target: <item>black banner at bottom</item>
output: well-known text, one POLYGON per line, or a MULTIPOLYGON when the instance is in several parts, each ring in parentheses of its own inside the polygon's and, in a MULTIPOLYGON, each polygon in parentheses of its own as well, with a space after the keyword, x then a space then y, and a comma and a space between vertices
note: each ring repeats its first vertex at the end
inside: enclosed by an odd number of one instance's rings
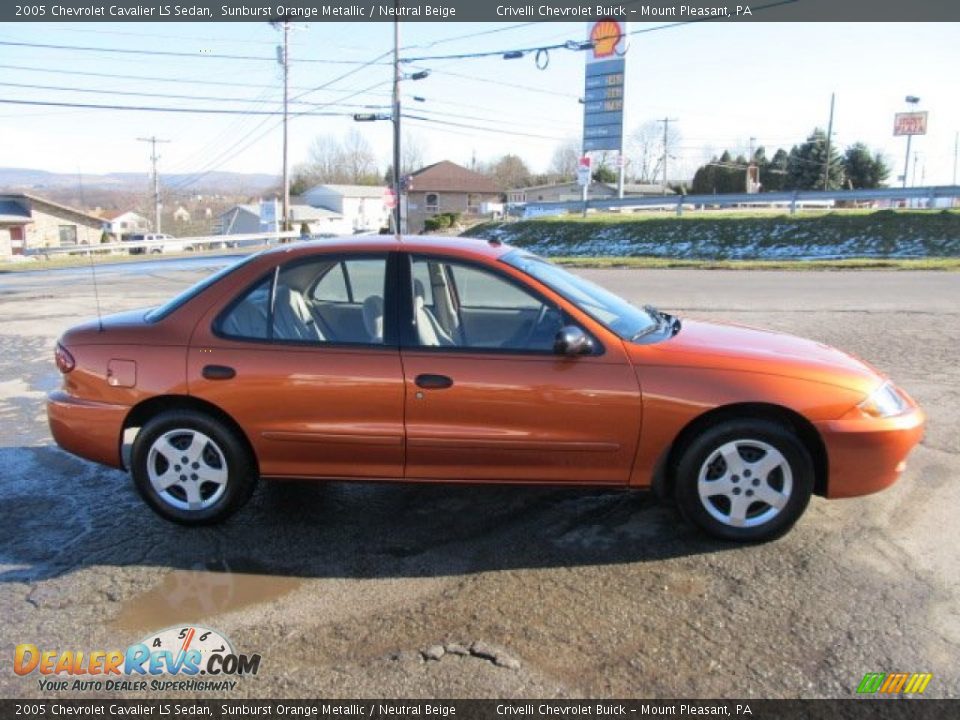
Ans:
POLYGON ((907 699, 777 700, 410 700, 46 700, 0 700, 0 718, 261 718, 267 720, 279 718, 448 718, 488 719, 521 718, 651 718, 672 717, 695 718, 748 718, 752 720, 834 719, 907 720, 936 720, 960 717, 960 701, 907 699))

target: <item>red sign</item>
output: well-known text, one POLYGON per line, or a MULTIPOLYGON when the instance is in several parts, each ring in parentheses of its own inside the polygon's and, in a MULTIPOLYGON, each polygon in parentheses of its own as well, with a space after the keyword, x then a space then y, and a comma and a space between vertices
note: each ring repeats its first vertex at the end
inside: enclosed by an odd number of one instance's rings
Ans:
POLYGON ((383 198, 383 202, 385 207, 389 209, 394 209, 397 205, 397 196, 392 187, 388 187, 384 189, 383 198))
POLYGON ((913 135, 925 135, 927 130, 927 111, 915 112, 899 113, 895 114, 894 136, 913 135))
POLYGON ((587 156, 582 156, 579 160, 579 167, 588 170, 591 168, 591 157, 587 156))

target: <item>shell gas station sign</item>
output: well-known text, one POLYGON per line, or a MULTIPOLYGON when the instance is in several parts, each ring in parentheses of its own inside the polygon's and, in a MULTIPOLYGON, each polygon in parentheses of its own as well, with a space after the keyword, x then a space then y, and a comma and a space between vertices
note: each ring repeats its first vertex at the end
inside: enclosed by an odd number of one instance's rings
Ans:
POLYGON ((587 24, 587 39, 593 45, 586 53, 584 105, 583 150, 587 152, 599 150, 613 150, 618 151, 622 150, 627 23, 611 18, 605 18, 587 24))

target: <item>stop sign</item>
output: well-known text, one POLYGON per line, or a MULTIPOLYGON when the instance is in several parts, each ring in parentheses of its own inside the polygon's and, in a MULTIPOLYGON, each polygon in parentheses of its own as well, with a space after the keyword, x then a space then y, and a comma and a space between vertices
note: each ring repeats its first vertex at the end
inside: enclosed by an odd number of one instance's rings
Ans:
POLYGON ((384 206, 389 209, 394 209, 397 205, 397 196, 392 187, 388 187, 384 189, 383 198, 384 206))

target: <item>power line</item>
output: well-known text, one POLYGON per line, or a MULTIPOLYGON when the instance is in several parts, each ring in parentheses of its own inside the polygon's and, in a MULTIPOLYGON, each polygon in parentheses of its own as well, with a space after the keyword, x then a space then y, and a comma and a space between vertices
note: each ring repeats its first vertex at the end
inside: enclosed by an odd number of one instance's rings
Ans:
MULTIPOLYGON (((224 59, 248 61, 263 61, 276 62, 276 57, 209 53, 199 53, 138 49, 113 48, 32 43, 9 41, 0 41, 0 45, 7 46, 53 49, 88 52, 157 56, 214 59, 224 59)), ((362 61, 344 60, 335 60, 312 58, 301 58, 300 62, 341 65, 365 65, 369 64, 362 61)))
MULTIPOLYGON (((208 108, 163 107, 153 106, 132 106, 86 103, 72 103, 48 101, 38 101, 0 98, 0 103, 10 104, 91 109, 148 112, 205 114, 256 115, 283 116, 283 111, 246 110, 236 109, 208 108)), ((301 111, 293 114, 299 115, 320 116, 347 116, 351 113, 343 112, 327 112, 301 111)))
POLYGON ((496 85, 500 87, 505 87, 554 96, 575 99, 580 96, 574 93, 554 91, 534 86, 526 85, 504 81, 500 79, 490 79, 472 75, 444 70, 433 70, 431 73, 496 85))
POLYGON ((529 133, 518 131, 505 130, 497 128, 489 128, 475 125, 444 120, 414 115, 404 114, 403 118, 445 126, 470 129, 504 135, 511 135, 515 136, 560 141, 564 140, 565 138, 544 135, 540 133, 529 133))
MULTIPOLYGON (((223 80, 211 80, 138 75, 130 75, 81 71, 69 69, 42 68, 30 66, 18 65, 0 64, 0 69, 7 69, 54 74, 73 75, 137 81, 152 81, 168 83, 242 87, 262 89, 275 89, 277 84, 264 84, 246 83, 223 80)), ((317 91, 316 87, 312 89, 304 86, 291 86, 291 90, 317 91)), ((328 92, 340 92, 334 90, 328 92)))
POLYGON ((372 59, 361 64, 357 67, 317 86, 294 96, 291 100, 295 100, 318 91, 327 89, 332 85, 357 73, 368 67, 376 64, 392 52, 390 49, 372 59))
POLYGON ((496 34, 534 25, 541 24, 534 21, 515 24, 510 26, 479 32, 459 35, 438 40, 423 44, 406 46, 400 49, 404 51, 416 49, 429 49, 438 45, 465 39, 469 39, 496 34))
MULTIPOLYGON (((181 191, 212 173, 218 168, 258 142, 264 137, 280 126, 281 121, 272 125, 247 143, 239 147, 244 141, 262 127, 270 118, 263 118, 258 124, 231 145, 216 156, 204 167, 200 168, 201 172, 196 173, 171 186, 169 190, 174 192, 181 191)), ((327 104, 345 101, 391 82, 387 80, 353 92, 327 104)), ((314 115, 314 113, 295 113, 290 114, 295 117, 301 115, 314 115)), ((322 104, 316 107, 324 107, 322 104)))
MULTIPOLYGON (((115 90, 105 90, 97 88, 85 88, 65 86, 30 84, 26 83, 0 82, 0 86, 14 87, 41 90, 52 90, 69 92, 94 93, 101 95, 109 95, 162 98, 167 99, 184 99, 191 100, 233 102, 242 102, 264 104, 272 103, 272 100, 252 98, 216 96, 205 96, 159 93, 142 92, 115 90)), ((289 101, 301 105, 314 106, 315 103, 300 101, 289 101)))

